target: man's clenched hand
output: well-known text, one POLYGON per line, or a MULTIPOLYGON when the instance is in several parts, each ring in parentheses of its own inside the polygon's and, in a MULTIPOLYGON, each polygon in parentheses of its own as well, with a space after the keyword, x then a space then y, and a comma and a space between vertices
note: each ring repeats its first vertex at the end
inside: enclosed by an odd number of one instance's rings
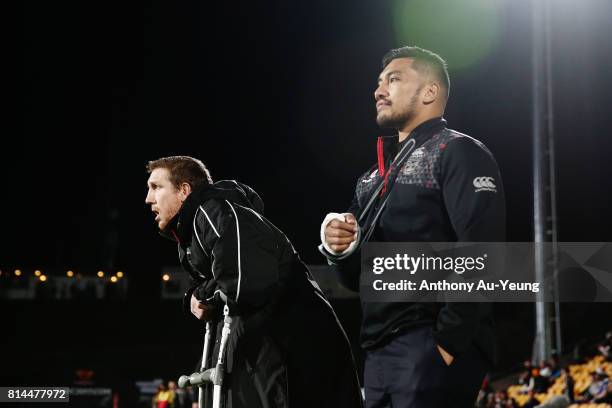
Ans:
POLYGON ((349 213, 345 215, 345 223, 336 219, 329 222, 325 228, 325 240, 327 245, 335 252, 342 252, 347 249, 352 242, 356 240, 358 228, 356 220, 354 215, 349 213))
POLYGON ((197 319, 202 320, 210 320, 213 316, 213 307, 205 304, 201 302, 192 294, 190 304, 190 308, 191 312, 197 319))

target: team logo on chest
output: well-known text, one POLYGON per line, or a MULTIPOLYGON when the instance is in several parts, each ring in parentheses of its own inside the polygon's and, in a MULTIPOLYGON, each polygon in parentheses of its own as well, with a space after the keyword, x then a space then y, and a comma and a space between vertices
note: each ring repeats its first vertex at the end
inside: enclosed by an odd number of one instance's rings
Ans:
POLYGON ((402 174, 413 174, 417 170, 425 156, 424 148, 422 147, 413 152, 412 155, 408 158, 401 171, 402 174))

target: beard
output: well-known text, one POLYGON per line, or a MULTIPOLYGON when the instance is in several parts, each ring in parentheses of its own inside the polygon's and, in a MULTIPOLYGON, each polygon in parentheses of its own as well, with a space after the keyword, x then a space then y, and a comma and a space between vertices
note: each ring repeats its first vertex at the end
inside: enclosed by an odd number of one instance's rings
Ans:
POLYGON ((408 123, 412 121, 416 116, 417 96, 420 90, 419 88, 411 98, 406 108, 400 112, 392 112, 388 113, 384 110, 379 114, 377 116, 376 121, 380 128, 393 129, 400 130, 408 123))

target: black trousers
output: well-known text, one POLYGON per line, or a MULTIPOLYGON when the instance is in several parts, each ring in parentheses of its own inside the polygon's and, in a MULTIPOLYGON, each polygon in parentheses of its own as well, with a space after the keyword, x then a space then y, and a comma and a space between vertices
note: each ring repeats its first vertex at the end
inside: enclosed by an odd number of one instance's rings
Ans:
POLYGON ((451 365, 447 366, 437 348, 432 333, 432 327, 427 326, 409 331, 400 335, 382 347, 367 352, 364 375, 366 408, 473 408, 483 379, 490 366, 474 346, 455 358, 451 365))

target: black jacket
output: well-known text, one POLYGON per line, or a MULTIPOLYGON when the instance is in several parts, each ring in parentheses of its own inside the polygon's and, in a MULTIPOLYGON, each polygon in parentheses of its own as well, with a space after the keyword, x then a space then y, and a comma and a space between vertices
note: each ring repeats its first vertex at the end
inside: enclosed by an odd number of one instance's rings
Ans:
MULTIPOLYGON (((446 121, 440 117, 421 124, 400 144, 397 136, 381 138, 379 142, 379 162, 359 178, 354 198, 348 212, 359 215, 378 184, 384 182, 380 172, 388 174, 388 199, 368 241, 375 242, 505 242, 505 204, 502 182, 497 165, 492 155, 482 143, 468 136, 446 128, 446 121), (391 162, 398 152, 411 139, 415 140, 415 150, 399 168, 390 167, 391 162)), ((435 325, 434 335, 438 344, 456 357, 475 343, 489 361, 494 361, 496 355, 491 307, 487 304, 469 303, 378 303, 362 302, 363 316, 361 335, 362 346, 367 349, 377 347, 403 330, 422 325, 435 325)), ((347 257, 337 256, 320 247, 323 253, 338 268, 340 278, 344 285, 355 291, 359 291, 359 251, 347 257)), ((359 223, 362 228, 368 217, 359 223)))
MULTIPOLYGON (((209 367, 215 363, 222 325, 220 291, 227 295, 231 313, 234 317, 232 332, 228 345, 226 391, 227 407, 361 407, 361 394, 349 342, 332 308, 285 235, 263 216, 263 202, 252 189, 234 181, 222 181, 196 189, 188 198, 179 213, 163 233, 179 241, 179 254, 182 265, 191 275, 196 283, 193 290, 195 297, 218 309, 217 339, 209 367)), ((186 295, 187 302, 192 295, 189 291, 186 295)))

